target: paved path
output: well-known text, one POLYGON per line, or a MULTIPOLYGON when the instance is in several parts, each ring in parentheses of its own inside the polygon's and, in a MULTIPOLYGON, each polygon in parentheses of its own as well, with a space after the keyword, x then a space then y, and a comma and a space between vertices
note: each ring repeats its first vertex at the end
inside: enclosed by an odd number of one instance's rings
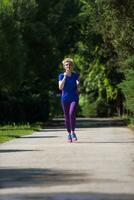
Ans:
POLYGON ((0 145, 0 200, 77 200, 134 200, 134 133, 126 127, 98 127, 77 128, 78 142, 70 144, 66 142, 65 129, 56 127, 58 128, 46 129, 39 132, 36 132, 32 135, 26 136, 0 145))

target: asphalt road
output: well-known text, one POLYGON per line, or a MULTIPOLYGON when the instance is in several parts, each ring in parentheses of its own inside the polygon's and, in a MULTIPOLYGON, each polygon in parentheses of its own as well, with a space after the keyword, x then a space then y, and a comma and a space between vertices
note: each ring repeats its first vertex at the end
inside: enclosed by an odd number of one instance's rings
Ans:
POLYGON ((66 132, 64 128, 55 127, 44 129, 31 135, 25 136, 0 145, 0 200, 78 200, 134 200, 134 133, 126 127, 120 127, 108 124, 103 126, 100 121, 101 126, 79 126, 76 130, 78 138, 77 143, 68 143, 66 137, 66 132))

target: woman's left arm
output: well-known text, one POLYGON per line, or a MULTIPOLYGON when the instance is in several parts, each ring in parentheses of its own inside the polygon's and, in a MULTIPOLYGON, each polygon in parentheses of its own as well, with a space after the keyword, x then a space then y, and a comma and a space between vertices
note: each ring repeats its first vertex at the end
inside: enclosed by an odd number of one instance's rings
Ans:
POLYGON ((79 80, 76 80, 77 87, 78 86, 79 86, 80 83, 79 80))
POLYGON ((79 75, 78 73, 77 76, 76 83, 78 87, 80 83, 79 75))
POLYGON ((76 81, 77 89, 79 95, 80 92, 80 86, 79 88, 80 84, 80 82, 79 75, 76 81))

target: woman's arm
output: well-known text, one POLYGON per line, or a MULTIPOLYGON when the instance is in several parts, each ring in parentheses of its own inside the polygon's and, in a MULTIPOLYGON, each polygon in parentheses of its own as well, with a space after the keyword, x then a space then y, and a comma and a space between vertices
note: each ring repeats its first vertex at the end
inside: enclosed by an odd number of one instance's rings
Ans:
POLYGON ((79 80, 76 80, 77 87, 78 86, 79 86, 80 83, 79 80))
POLYGON ((80 86, 79 88, 80 84, 80 81, 78 76, 78 80, 77 78, 76 82, 78 94, 80 91, 80 86))
POLYGON ((64 76, 63 79, 59 81, 59 88, 61 91, 64 87, 65 82, 66 78, 66 74, 64 72, 64 76))

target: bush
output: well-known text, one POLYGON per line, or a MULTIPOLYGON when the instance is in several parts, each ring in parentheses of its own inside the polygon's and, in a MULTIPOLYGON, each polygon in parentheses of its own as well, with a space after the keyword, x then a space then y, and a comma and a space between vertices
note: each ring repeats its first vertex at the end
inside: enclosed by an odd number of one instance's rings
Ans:
POLYGON ((79 104, 81 111, 81 115, 85 117, 96 117, 97 114, 96 109, 96 105, 97 107, 96 102, 93 102, 90 100, 88 95, 80 95, 79 104))
POLYGON ((100 117, 107 117, 109 115, 109 111, 110 107, 106 101, 105 99, 100 99, 96 101, 96 106, 97 104, 96 108, 97 112, 96 110, 97 113, 97 116, 100 117))
POLYGON ((30 85, 27 83, 18 87, 17 91, 11 92, 7 90, 2 90, 1 88, 0 95, 0 111, 1 109, 0 116, 0 123, 10 123, 14 122, 18 123, 27 122, 31 123, 38 122, 43 122, 48 120, 49 116, 49 112, 50 108, 49 103, 49 98, 46 90, 43 91, 39 88, 34 83, 30 85))
POLYGON ((128 113, 133 115, 134 113, 134 70, 131 69, 131 70, 126 71, 125 76, 126 79, 120 84, 119 85, 119 86, 122 90, 124 94, 125 98, 125 103, 126 109, 131 113, 128 113))

